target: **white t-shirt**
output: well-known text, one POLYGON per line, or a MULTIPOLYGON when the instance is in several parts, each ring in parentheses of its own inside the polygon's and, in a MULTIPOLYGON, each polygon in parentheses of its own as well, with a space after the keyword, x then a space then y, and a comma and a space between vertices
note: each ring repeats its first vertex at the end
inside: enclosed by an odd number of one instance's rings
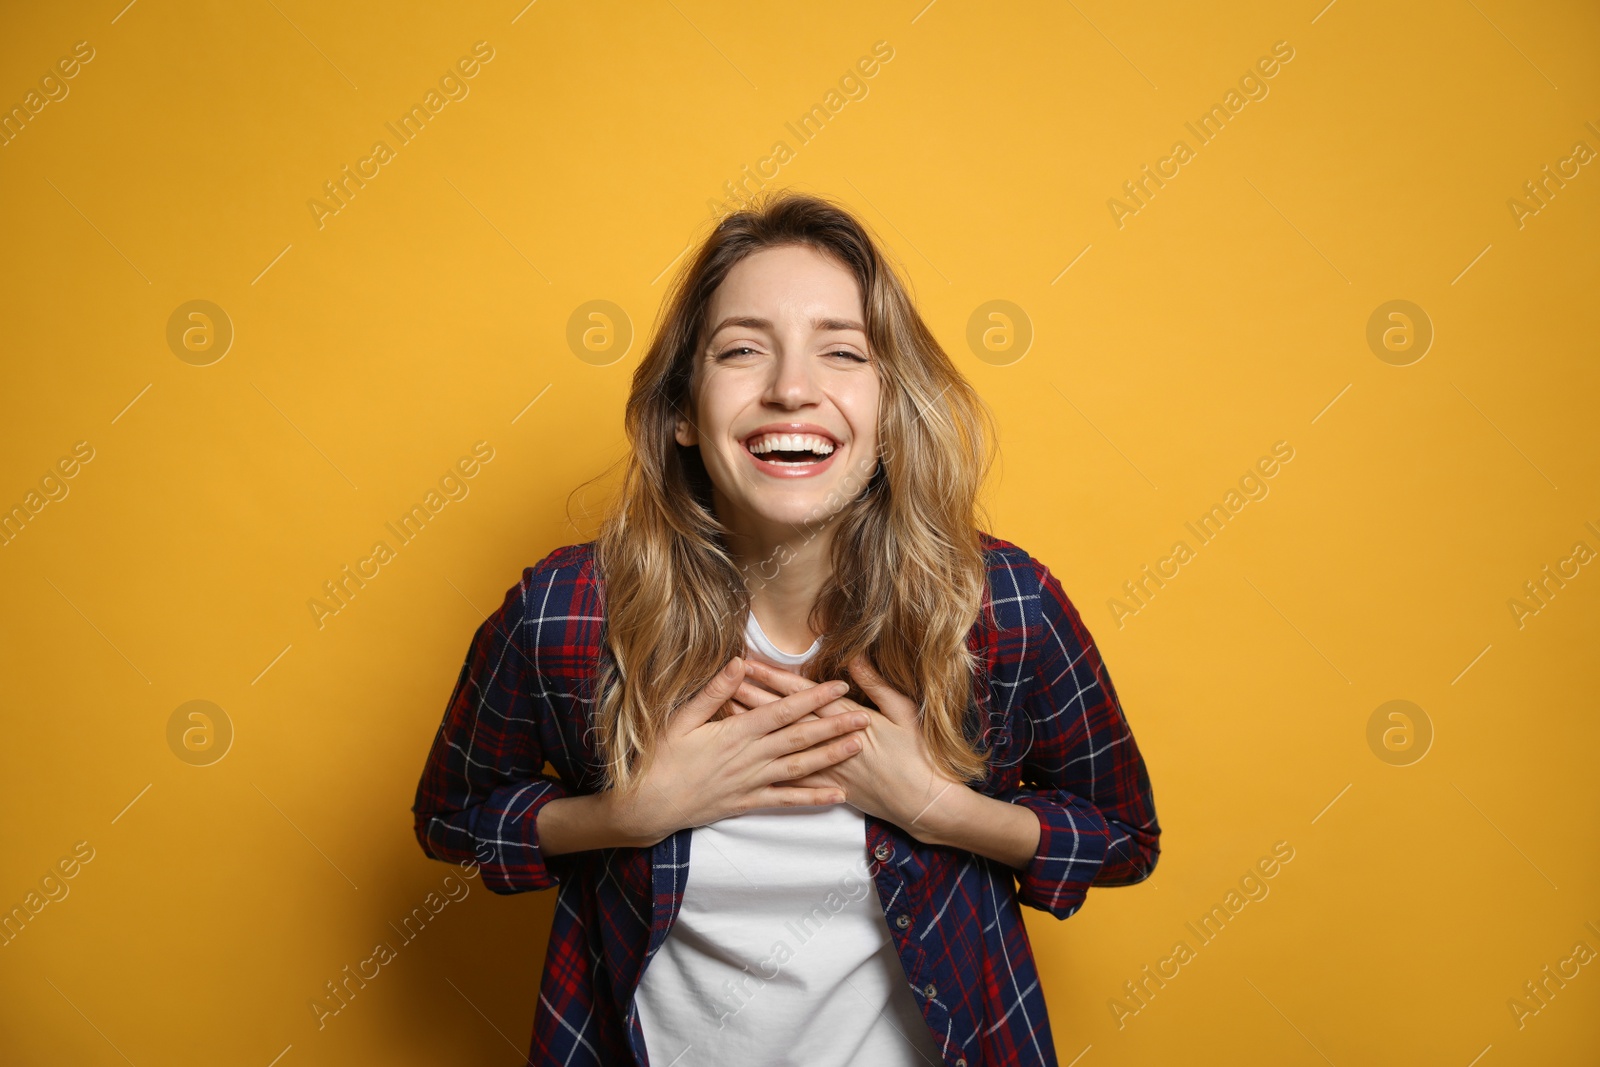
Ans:
MULTIPOLYGON (((635 998, 651 1067, 693 1067, 740 1063, 802 1067, 927 1067, 941 1063, 939 1045, 923 1019, 896 952, 868 867, 864 813, 846 802, 822 807, 766 807, 692 829, 689 872, 679 915, 645 971, 635 998)), ((783 653, 770 642, 752 613, 746 627, 747 655, 796 670, 816 654, 821 638, 804 654, 783 653)))

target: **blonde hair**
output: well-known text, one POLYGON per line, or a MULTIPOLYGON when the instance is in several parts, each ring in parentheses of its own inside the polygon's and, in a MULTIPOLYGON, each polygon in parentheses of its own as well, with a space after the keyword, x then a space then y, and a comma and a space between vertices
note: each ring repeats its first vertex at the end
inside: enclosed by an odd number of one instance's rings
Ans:
POLYGON ((673 280, 651 341, 633 377, 624 417, 629 449, 623 481, 596 537, 595 564, 604 582, 605 642, 593 725, 606 788, 632 790, 673 712, 699 692, 732 657, 743 654, 751 584, 771 578, 769 559, 742 573, 711 504, 710 480, 697 448, 677 445, 673 426, 692 411, 688 386, 710 299, 734 265, 752 252, 783 245, 807 245, 852 271, 861 288, 867 338, 881 377, 879 456, 875 469, 853 471, 841 513, 832 545, 833 570, 813 608, 809 623, 823 638, 810 677, 851 681, 850 699, 872 707, 844 666, 862 651, 888 684, 918 701, 929 757, 950 775, 966 782, 985 776, 989 755, 964 728, 981 667, 966 642, 987 601, 979 493, 990 469, 996 435, 991 412, 934 337, 867 229, 847 211, 822 197, 781 192, 721 219, 673 280))

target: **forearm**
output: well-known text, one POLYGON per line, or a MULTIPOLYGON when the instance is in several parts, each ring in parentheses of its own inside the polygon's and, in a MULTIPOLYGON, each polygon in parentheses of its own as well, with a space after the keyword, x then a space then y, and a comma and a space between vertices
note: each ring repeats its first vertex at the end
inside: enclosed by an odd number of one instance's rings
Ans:
POLYGON ((925 843, 961 849, 1005 863, 1018 870, 1026 868, 1037 853, 1041 830, 1038 816, 1031 809, 986 796, 963 784, 952 784, 923 812, 911 816, 911 822, 903 828, 925 843))
POLYGON ((536 826, 540 850, 547 856, 611 847, 642 847, 642 843, 618 823, 609 792, 565 797, 548 802, 537 815, 536 826))

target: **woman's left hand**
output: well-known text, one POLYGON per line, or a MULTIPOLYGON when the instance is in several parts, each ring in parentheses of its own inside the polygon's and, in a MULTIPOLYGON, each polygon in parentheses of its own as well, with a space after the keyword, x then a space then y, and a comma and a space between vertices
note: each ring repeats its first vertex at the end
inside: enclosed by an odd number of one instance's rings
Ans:
MULTIPOLYGON (((835 786, 844 792, 846 801, 863 812, 885 819, 916 835, 917 826, 928 822, 928 806, 954 781, 933 766, 922 735, 916 702, 887 684, 862 654, 849 664, 850 673, 863 692, 879 706, 875 711, 843 696, 819 709, 819 716, 861 711, 869 714, 871 722, 859 735, 863 745, 862 751, 826 769, 781 783, 802 786, 835 786)), ((754 707, 818 684, 800 675, 750 658, 746 678, 735 698, 747 707, 754 707)))

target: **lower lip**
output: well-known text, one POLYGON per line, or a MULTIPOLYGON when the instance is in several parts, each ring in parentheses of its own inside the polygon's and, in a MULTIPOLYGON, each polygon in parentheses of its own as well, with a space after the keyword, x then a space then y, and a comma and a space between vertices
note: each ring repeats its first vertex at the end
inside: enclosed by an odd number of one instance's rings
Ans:
POLYGON ((742 445, 741 449, 752 462, 758 471, 771 477, 787 479, 805 478, 817 476, 829 469, 840 452, 838 446, 825 458, 816 462, 792 465, 776 463, 756 455, 742 445))

